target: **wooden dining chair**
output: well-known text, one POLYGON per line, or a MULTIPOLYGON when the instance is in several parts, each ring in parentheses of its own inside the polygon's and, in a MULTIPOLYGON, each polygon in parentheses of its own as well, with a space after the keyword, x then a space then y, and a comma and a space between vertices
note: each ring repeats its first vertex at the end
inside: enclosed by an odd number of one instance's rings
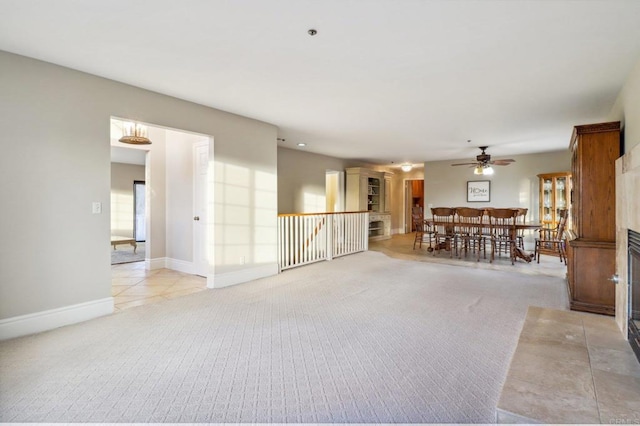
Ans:
MULTIPOLYGON (((528 208, 517 208, 518 212, 517 218, 516 220, 518 224, 526 224, 526 217, 528 212, 528 208)), ((525 229, 518 229, 516 235, 516 239, 517 247, 524 249, 524 237, 525 229)))
MULTIPOLYGON (((454 245, 459 258, 463 249, 466 257, 470 249, 477 253, 477 261, 480 261, 480 253, 484 247, 484 237, 482 233, 484 209, 462 207, 456 209, 456 215, 454 239, 454 245), (457 247, 459 243, 461 246, 457 247)), ((486 247, 484 250, 484 256, 486 260, 486 247)))
POLYGON ((512 266, 515 262, 516 234, 516 222, 518 213, 518 209, 502 208, 495 208, 488 211, 490 223, 491 237, 491 253, 490 262, 494 261, 496 250, 499 256, 502 249, 509 252, 512 266))
POLYGON ((568 209, 560 209, 558 212, 559 221, 557 226, 555 229, 543 228, 539 230, 540 234, 539 238, 536 238, 534 255, 539 263, 541 254, 547 254, 557 256, 559 257, 561 262, 567 264, 566 243, 564 236, 566 225, 568 218, 568 209))
POLYGON ((422 244, 427 237, 429 245, 429 251, 431 251, 433 246, 432 245, 433 232, 431 226, 425 223, 424 219, 421 209, 419 214, 415 213, 412 214, 412 228, 415 232, 415 235, 413 245, 413 250, 415 250, 417 242, 422 249, 422 244))
POLYGON ((422 216, 423 216, 423 211, 422 207, 418 206, 412 206, 411 212, 413 216, 413 214, 418 214, 422 216))
POLYGON ((442 248, 449 249, 450 251, 450 257, 453 257, 454 245, 454 228, 455 210, 454 208, 440 207, 431 208, 433 219, 433 237, 435 244, 434 254, 439 253, 442 248))

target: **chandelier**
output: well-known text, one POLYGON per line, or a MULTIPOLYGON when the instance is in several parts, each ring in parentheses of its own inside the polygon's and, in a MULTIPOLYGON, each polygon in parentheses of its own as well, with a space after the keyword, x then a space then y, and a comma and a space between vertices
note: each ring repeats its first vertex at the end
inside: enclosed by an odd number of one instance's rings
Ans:
POLYGON ((136 145, 140 145, 151 144, 151 142, 148 138, 147 127, 139 123, 125 122, 123 128, 123 136, 119 140, 119 142, 136 145))

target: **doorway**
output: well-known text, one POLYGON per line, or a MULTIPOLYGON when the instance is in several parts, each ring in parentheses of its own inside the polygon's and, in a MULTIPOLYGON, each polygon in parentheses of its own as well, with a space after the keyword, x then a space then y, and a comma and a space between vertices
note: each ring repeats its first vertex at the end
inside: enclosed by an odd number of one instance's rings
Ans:
POLYGON ((424 213, 424 179, 405 179, 404 219, 404 227, 405 233, 409 233, 413 232, 411 215, 414 208, 419 209, 424 213))
MULTIPOLYGON (((128 145, 118 142, 125 120, 111 118, 111 150, 137 157, 137 163, 142 172, 134 178, 127 177, 126 194, 118 194, 112 188, 112 199, 119 196, 128 205, 126 214, 119 214, 130 223, 128 235, 135 241, 145 241, 137 244, 147 252, 142 262, 112 265, 112 292, 116 311, 130 307, 176 297, 206 289, 209 281, 213 282, 213 269, 209 270, 209 257, 213 252, 208 245, 214 242, 206 225, 212 203, 207 195, 211 190, 212 183, 207 177, 208 167, 212 166, 213 139, 205 135, 147 125, 150 145, 128 145), (200 191, 203 195, 199 214, 195 213, 197 164, 194 157, 194 145, 202 141, 206 149, 203 162, 205 169, 200 180, 203 184, 200 191), (199 225, 194 219, 196 215, 204 219, 199 225), (200 257, 205 268, 199 268, 198 261, 200 257), (202 232, 196 230, 201 224, 202 232), (196 247, 205 247, 201 251, 196 247)), ((112 179, 124 176, 120 170, 112 171, 112 179)), ((113 211, 114 205, 112 201, 112 219, 116 216, 113 211)))
POLYGON ((340 171, 328 170, 326 172, 325 188, 326 202, 325 212, 340 212, 344 211, 345 201, 345 191, 344 172, 340 171))
POLYGON ((145 193, 146 167, 146 151, 111 146, 110 211, 111 265, 144 261, 147 253, 146 236, 145 201, 147 197, 145 193))

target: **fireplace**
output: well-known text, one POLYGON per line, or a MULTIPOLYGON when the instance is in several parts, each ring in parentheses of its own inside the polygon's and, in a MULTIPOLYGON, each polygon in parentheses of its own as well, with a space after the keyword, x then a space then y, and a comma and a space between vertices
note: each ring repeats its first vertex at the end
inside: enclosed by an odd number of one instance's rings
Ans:
POLYGON ((629 321, 628 326, 629 336, 628 334, 629 341, 639 361, 640 361, 640 233, 636 232, 632 230, 628 230, 628 243, 629 247, 628 252, 629 263, 628 268, 629 280, 629 321))

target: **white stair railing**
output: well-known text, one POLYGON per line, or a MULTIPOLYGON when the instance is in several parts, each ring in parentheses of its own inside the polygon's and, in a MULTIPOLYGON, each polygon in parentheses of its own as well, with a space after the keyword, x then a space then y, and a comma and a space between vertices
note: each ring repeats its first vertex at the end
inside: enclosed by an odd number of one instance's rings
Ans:
POLYGON ((333 245, 332 256, 336 257, 368 250, 368 230, 369 226, 368 213, 345 213, 343 214, 335 214, 331 215, 333 219, 333 245))
POLYGON ((283 270, 345 255, 368 250, 368 212, 342 212, 340 213, 284 214, 278 216, 278 261, 280 270, 283 270))

